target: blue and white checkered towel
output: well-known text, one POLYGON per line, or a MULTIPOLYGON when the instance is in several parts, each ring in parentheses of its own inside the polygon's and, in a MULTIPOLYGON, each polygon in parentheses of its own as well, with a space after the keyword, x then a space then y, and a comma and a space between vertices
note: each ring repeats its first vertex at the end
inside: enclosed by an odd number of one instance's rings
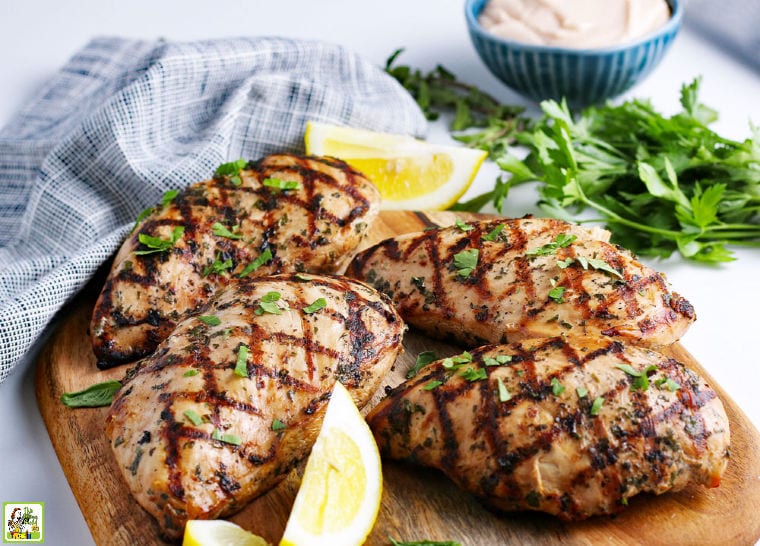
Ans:
POLYGON ((420 136, 425 130, 425 119, 410 96, 379 68, 339 46, 307 41, 262 37, 183 43, 150 42, 113 38, 97 38, 76 54, 31 102, 0 131, 0 383, 39 336, 56 311, 77 292, 118 247, 141 210, 156 203, 164 191, 209 178, 220 163, 240 157, 254 159, 273 152, 301 151, 304 125, 308 119, 420 136))

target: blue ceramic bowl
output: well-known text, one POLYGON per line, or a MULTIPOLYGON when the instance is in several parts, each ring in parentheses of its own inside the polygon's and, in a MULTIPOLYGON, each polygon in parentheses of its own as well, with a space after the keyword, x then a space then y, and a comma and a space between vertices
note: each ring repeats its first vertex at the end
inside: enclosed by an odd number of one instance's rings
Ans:
POLYGON ((635 41, 616 46, 597 49, 574 49, 526 44, 501 38, 486 31, 479 24, 478 17, 488 0, 466 0, 465 5, 466 20, 472 41, 480 57, 492 73, 509 87, 526 97, 537 102, 549 98, 558 100, 565 97, 572 108, 581 108, 591 104, 597 104, 620 95, 648 75, 661 60, 671 44, 681 26, 682 14, 681 0, 668 0, 671 10, 671 17, 667 23, 657 30, 635 41))

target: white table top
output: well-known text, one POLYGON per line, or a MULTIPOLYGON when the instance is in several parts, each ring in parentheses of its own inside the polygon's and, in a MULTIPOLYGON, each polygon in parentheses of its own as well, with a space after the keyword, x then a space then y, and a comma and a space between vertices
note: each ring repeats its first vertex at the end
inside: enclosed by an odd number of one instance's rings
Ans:
MULTIPOLYGON (((186 40, 241 35, 275 35, 322 39, 348 46, 381 66, 397 47, 407 48, 400 62, 428 70, 441 63, 465 81, 474 82, 506 102, 525 102, 502 86, 479 61, 466 33, 462 0, 385 0, 377 3, 358 0, 304 0, 274 1, 214 0, 154 1, 80 0, 72 2, 34 1, 1 3, 0 12, 0 126, 8 119, 50 75, 93 36, 105 35, 186 40)), ((750 344, 759 331, 760 285, 760 249, 736 249, 738 261, 717 267, 695 265, 675 258, 647 263, 666 273, 675 290, 688 298, 697 310, 698 319, 681 342, 745 412, 756 427, 760 427, 760 397, 758 387, 760 359, 750 344)), ((94 543, 60 467, 37 408, 33 385, 34 357, 32 353, 0 388, 0 412, 4 434, 0 434, 0 501, 44 501, 46 505, 46 545, 94 543)), ((664 60, 651 76, 628 94, 652 99, 656 107, 669 114, 677 110, 680 84, 702 74, 702 101, 718 110, 722 119, 714 126, 721 134, 738 139, 749 137, 749 119, 760 125, 760 75, 685 28, 664 60)), ((525 186, 514 191, 504 213, 518 216, 533 210, 535 190, 525 186)), ((485 165, 467 196, 490 189, 497 171, 493 165, 485 165)), ((448 138, 442 127, 433 127, 430 139, 442 141, 448 138)))

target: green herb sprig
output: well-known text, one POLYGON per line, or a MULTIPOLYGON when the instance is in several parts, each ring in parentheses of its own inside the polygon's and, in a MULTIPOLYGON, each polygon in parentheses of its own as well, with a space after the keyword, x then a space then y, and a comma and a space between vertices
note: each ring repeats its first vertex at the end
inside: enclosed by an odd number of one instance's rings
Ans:
POLYGON ((110 406, 113 400, 115 394, 121 386, 120 381, 112 380, 91 385, 85 389, 76 392, 68 393, 64 393, 61 397, 61 402, 68 407, 97 407, 110 406))

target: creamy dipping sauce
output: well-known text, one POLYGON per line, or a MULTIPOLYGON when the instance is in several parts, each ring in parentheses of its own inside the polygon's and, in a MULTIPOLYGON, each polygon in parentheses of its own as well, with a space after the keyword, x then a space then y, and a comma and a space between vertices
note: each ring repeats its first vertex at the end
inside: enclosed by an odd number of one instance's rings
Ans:
POLYGON ((530 44, 576 48, 599 48, 621 44, 649 33, 664 25, 670 17, 670 10, 666 0, 489 0, 479 17, 479 22, 484 29, 503 38, 530 44))

